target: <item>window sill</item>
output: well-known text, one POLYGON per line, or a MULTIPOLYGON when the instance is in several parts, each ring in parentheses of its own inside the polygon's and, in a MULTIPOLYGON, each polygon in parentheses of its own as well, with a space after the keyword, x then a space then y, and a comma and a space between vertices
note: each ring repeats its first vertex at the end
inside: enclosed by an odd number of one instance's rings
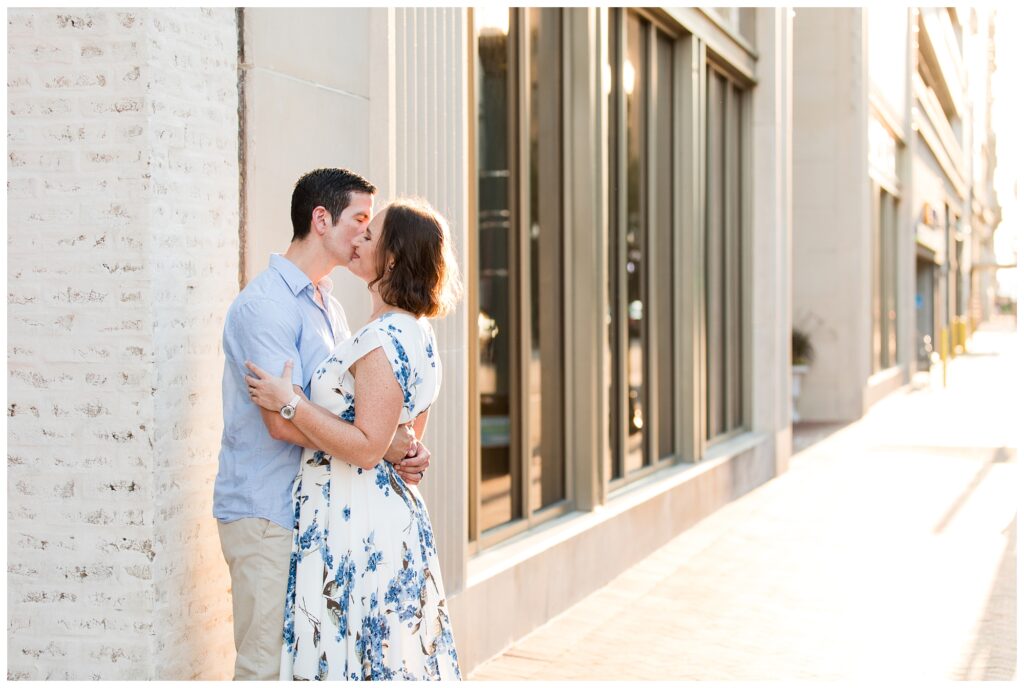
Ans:
POLYGON ((697 463, 679 463, 655 472, 650 475, 623 486, 612 494, 606 503, 589 512, 573 511, 476 554, 467 563, 465 589, 471 588, 520 564, 525 561, 606 521, 613 519, 645 502, 727 462, 736 456, 769 441, 768 434, 753 432, 746 432, 715 445, 707 451, 704 459, 697 463))

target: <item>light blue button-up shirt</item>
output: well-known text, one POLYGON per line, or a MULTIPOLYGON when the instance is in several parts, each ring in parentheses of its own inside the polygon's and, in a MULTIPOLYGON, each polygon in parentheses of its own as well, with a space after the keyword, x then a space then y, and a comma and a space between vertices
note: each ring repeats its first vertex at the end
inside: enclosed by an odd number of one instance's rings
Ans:
POLYGON ((308 397, 312 372, 350 334, 343 310, 331 293, 332 283, 327 277, 318 284, 325 308, 316 303, 313 283, 296 265, 279 254, 272 254, 268 269, 256 276, 235 299, 227 313, 223 336, 225 365, 222 382, 224 425, 218 471, 214 489, 213 516, 225 522, 252 517, 265 518, 289 530, 293 528, 294 509, 291 499, 292 483, 299 470, 302 447, 273 439, 262 419, 259 407, 250 400, 244 378, 249 372, 245 365, 247 359, 271 374, 280 374, 287 359, 293 360, 293 383, 303 387, 308 397))

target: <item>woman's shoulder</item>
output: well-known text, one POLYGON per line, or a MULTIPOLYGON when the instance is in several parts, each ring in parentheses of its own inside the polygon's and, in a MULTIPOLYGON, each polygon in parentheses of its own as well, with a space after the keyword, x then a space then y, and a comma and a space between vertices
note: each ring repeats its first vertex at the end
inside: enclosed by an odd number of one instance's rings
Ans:
POLYGON ((389 312, 365 324, 348 340, 356 347, 388 342, 401 348, 421 348, 431 357, 434 353, 434 332, 427 318, 419 318, 409 313, 389 312))

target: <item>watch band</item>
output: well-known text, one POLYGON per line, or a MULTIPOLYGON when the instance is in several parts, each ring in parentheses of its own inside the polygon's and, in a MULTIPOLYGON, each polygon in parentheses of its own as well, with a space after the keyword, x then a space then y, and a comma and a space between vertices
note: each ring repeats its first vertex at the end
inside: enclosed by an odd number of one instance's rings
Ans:
POLYGON ((295 416, 296 408, 301 398, 299 394, 295 394, 289 403, 284 406, 280 409, 280 415, 287 420, 290 420, 295 416))

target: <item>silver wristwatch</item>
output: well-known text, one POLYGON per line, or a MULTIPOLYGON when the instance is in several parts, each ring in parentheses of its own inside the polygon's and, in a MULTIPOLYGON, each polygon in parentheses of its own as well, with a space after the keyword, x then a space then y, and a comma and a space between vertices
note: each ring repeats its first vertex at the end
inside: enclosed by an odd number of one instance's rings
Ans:
POLYGON ((296 408, 300 400, 300 395, 296 394, 287 405, 283 406, 280 410, 281 416, 287 420, 290 420, 295 416, 296 408))

